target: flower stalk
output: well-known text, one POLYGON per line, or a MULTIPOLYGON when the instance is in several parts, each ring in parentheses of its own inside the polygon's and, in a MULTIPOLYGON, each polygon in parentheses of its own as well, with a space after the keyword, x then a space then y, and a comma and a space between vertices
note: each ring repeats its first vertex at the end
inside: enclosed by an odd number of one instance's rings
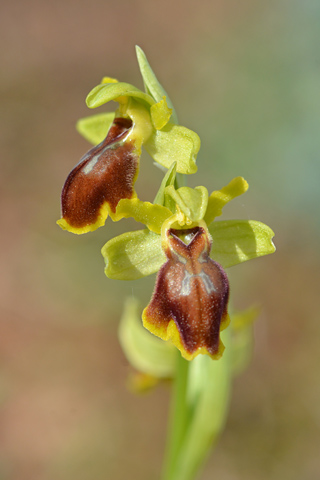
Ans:
POLYGON ((164 464, 162 480, 174 480, 174 478, 177 463, 187 428, 188 427, 189 411, 187 403, 187 398, 189 371, 189 362, 182 357, 177 350, 176 355, 176 373, 172 389, 171 410, 169 415, 168 434, 164 464))

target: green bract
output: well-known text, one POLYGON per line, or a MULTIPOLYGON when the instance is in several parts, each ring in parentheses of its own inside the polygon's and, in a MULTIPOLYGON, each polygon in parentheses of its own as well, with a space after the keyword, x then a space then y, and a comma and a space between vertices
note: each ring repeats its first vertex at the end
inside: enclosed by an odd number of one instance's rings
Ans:
POLYGON ((150 334, 146 329, 142 327, 141 318, 138 301, 134 298, 129 298, 126 302, 119 328, 119 337, 121 345, 131 365, 139 371, 153 376, 159 378, 173 378, 175 374, 175 348, 171 345, 150 334))

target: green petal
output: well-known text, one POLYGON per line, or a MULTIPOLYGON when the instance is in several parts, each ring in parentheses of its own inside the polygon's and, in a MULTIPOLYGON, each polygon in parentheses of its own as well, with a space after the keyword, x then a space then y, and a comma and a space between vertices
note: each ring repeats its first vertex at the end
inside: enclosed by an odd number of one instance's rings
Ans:
POLYGON ((143 103, 147 106, 151 106, 155 103, 151 96, 143 92, 137 88, 127 83, 120 82, 118 83, 107 83, 101 84, 93 88, 86 98, 86 103, 89 108, 95 108, 100 106, 112 100, 116 100, 120 97, 133 97, 143 103))
POLYGON ((169 97, 164 89, 157 79, 153 71, 150 66, 145 54, 142 49, 138 46, 136 46, 136 53, 138 61, 141 74, 142 75, 146 91, 149 94, 153 97, 156 102, 159 102, 164 96, 166 97, 168 106, 172 109, 172 123, 178 124, 177 116, 175 110, 171 101, 169 97))
POLYGON ((203 219, 207 208, 208 198, 208 192, 206 188, 201 186, 194 188, 186 187, 182 187, 177 190, 176 191, 172 185, 165 188, 165 195, 171 197, 174 203, 178 205, 181 211, 193 222, 197 222, 203 219))
POLYGON ((236 197, 246 192, 248 188, 248 184, 243 177, 236 177, 226 186, 219 190, 212 192, 208 200, 208 206, 206 214, 204 219, 208 226, 216 217, 221 215, 223 207, 230 201, 236 197))
POLYGON ((169 121, 172 114, 172 109, 168 107, 166 100, 166 99, 165 95, 162 100, 159 102, 151 106, 150 111, 152 122, 155 129, 159 130, 163 128, 169 121))
POLYGON ((162 181, 159 189, 153 203, 155 204, 164 205, 165 198, 164 193, 166 187, 172 185, 174 185, 176 176, 176 162, 174 162, 169 169, 165 175, 162 181))
POLYGON ((106 263, 105 272, 108 278, 123 280, 134 280, 151 274, 159 270, 163 263, 167 260, 161 248, 161 239, 160 235, 155 234, 146 229, 126 233, 112 239, 105 244, 101 251, 106 263))
POLYGON ((117 221, 123 218, 134 218, 137 222, 141 222, 149 228, 153 232, 160 234, 162 225, 168 218, 172 216, 172 212, 164 206, 141 201, 137 198, 132 199, 122 199, 118 204, 115 215, 113 215, 112 220, 117 221))
POLYGON ((262 223, 257 221, 233 220, 228 221, 218 221, 211 224, 208 230, 212 236, 213 242, 210 257, 219 263, 225 268, 244 262, 248 260, 273 253, 276 250, 272 240, 274 233, 269 227, 262 223))
POLYGON ((176 350, 174 346, 161 340, 148 332, 143 326, 139 312, 139 306, 136 299, 130 297, 126 302, 123 314, 120 322, 119 333, 119 338, 123 351, 131 365, 139 371, 160 378, 170 378, 174 376, 175 366, 176 350))
POLYGON ((103 113, 94 115, 80 119, 77 123, 76 126, 77 131, 87 140, 94 145, 96 145, 102 142, 106 136, 115 116, 113 112, 109 113, 103 113))
POLYGON ((185 127, 169 123, 161 130, 156 130, 150 137, 144 146, 147 151, 156 162, 167 168, 171 166, 173 162, 177 162, 177 173, 190 174, 197 172, 197 167, 195 162, 197 154, 200 148, 200 138, 195 132, 185 127))

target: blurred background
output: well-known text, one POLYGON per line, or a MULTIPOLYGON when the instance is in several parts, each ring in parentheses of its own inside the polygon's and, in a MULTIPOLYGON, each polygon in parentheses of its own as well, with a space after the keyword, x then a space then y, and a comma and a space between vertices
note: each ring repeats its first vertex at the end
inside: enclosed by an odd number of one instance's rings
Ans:
MULTIPOLYGON (((87 480, 158 479, 164 448, 169 391, 165 386, 139 398, 125 388, 130 368, 118 345, 117 328, 125 297, 138 295, 143 306, 149 300, 154 279, 123 283, 105 278, 100 247, 113 236, 138 227, 130 221, 111 223, 91 234, 79 237, 61 231, 55 223, 59 216, 61 188, 69 171, 90 147, 75 131, 75 120, 90 114, 84 101, 87 94, 106 74, 143 88, 133 47, 140 44, 175 105, 180 123, 198 132, 203 143, 198 158, 199 172, 189 185, 205 185, 210 191, 220 188, 237 175, 245 176, 250 185, 249 192, 226 207, 224 217, 262 220, 276 231, 276 254, 229 269, 233 308, 238 310, 254 304, 262 305, 262 313, 256 325, 254 358, 248 370, 235 381, 230 413, 225 432, 204 470, 202 479, 241 480, 314 480, 320 478, 319 295, 319 222, 320 4, 315 0, 230 1, 214 0, 113 1, 57 0, 0 0, 1 69, 1 153, 0 198, 1 202, 0 347, 0 480, 87 480)), ((141 199, 152 200, 162 175, 145 155, 136 188, 141 199)))

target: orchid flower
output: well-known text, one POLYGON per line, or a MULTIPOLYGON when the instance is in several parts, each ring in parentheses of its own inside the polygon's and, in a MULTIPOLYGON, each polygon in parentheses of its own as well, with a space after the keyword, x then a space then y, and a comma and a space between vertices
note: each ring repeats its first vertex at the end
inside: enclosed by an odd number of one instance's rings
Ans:
POLYGON ((175 189, 174 182, 175 164, 166 175, 156 198, 162 198, 162 205, 143 202, 137 199, 133 202, 121 200, 116 210, 119 216, 130 217, 146 225, 146 229, 125 233, 108 241, 102 249, 106 264, 105 273, 110 278, 125 280, 132 280, 158 272, 156 284, 151 302, 143 313, 143 322, 145 327, 154 334, 165 340, 170 340, 180 350, 183 357, 190 361, 200 353, 208 354, 215 359, 221 357, 224 347, 219 334, 229 323, 227 308, 229 292, 229 283, 224 269, 254 258, 274 252, 273 231, 261 222, 244 220, 213 221, 222 214, 222 208, 231 200, 247 190, 249 184, 241 177, 237 177, 220 190, 214 191, 209 196, 205 187, 175 189))
POLYGON ((61 210, 62 218, 57 222, 61 228, 77 234, 90 232, 105 224, 108 214, 114 221, 119 220, 115 212, 120 199, 134 199, 138 197, 133 187, 138 175, 142 145, 157 164, 168 169, 174 161, 177 165, 177 173, 190 174, 197 172, 196 157, 200 147, 200 140, 197 134, 188 128, 176 124, 177 118, 171 102, 166 93, 157 81, 141 49, 137 48, 137 53, 146 86, 147 93, 127 83, 119 82, 115 79, 106 76, 88 95, 86 101, 89 108, 97 108, 113 100, 118 103, 118 109, 113 113, 104 113, 88 117, 79 121, 77 125, 79 132, 95 146, 85 154, 69 174, 63 188, 61 198, 61 210))

